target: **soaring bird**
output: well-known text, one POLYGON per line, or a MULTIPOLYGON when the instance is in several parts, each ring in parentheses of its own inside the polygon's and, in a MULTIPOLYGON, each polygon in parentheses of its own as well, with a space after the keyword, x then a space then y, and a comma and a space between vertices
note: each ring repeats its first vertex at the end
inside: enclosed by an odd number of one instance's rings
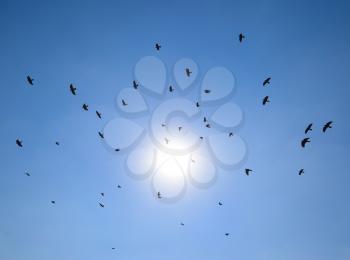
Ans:
POLYGON ((312 125, 314 124, 310 123, 307 127, 304 132, 306 134, 310 131, 312 131, 312 125))
POLYGON ((218 204, 218 205, 222 206, 223 205, 220 201, 218 204))
POLYGON ((50 202, 53 204, 57 203, 53 200, 50 202))
POLYGON ((206 89, 205 88, 204 93, 209 94, 211 91, 212 90, 206 89))
POLYGON ((71 84, 70 85, 69 87, 71 92, 73 95, 76 95, 76 92, 77 88, 73 86, 75 85, 71 84))
POLYGON ((233 133, 231 131, 229 134, 229 137, 232 137, 233 135, 233 133))
POLYGON ((251 174, 249 173, 254 171, 248 168, 245 169, 245 174, 248 176, 251 174))
POLYGON ((174 89, 171 84, 169 87, 169 92, 173 92, 174 90, 174 89))
POLYGON ((34 79, 29 76, 26 77, 28 83, 31 85, 33 85, 33 83, 34 79))
POLYGON ((207 124, 206 125, 207 128, 211 128, 211 126, 209 123, 207 124))
POLYGON ((182 226, 184 226, 184 223, 182 222, 179 224, 182 226))
POLYGON ((200 106, 199 102, 196 102, 196 107, 199 107, 200 106))
POLYGON ((121 150, 118 148, 116 148, 115 151, 118 152, 121 150))
POLYGON ((322 130, 323 132, 327 132, 325 131, 329 128, 332 128, 332 125, 330 125, 334 122, 330 121, 328 122, 324 125, 324 126, 322 130))
POLYGON ((16 143, 19 147, 23 147, 22 141, 18 139, 17 138, 16 143))
POLYGON ((225 236, 229 236, 229 233, 225 233, 225 236))
POLYGON ((155 46, 156 50, 159 51, 161 47, 162 46, 158 43, 156 43, 155 46))
POLYGON ((133 87, 134 89, 138 89, 139 83, 138 85, 137 81, 133 80, 133 87))
POLYGON ((118 183, 117 188, 121 189, 119 188, 122 188, 121 185, 120 186, 118 183))
POLYGON ((29 172, 25 172, 25 175, 29 177, 31 176, 29 172))
POLYGON ((96 113, 97 117, 101 119, 102 118, 102 114, 98 111, 96 109, 96 113))
POLYGON ((301 146, 304 148, 306 144, 306 143, 310 143, 310 138, 307 137, 305 138, 301 141, 301 146))
POLYGON ((163 123, 162 122, 161 126, 164 127, 167 125, 163 123))
POLYGON ((269 96, 265 96, 262 103, 264 105, 266 105, 269 101, 270 103, 269 96))
POLYGON ((85 111, 88 111, 88 105, 84 103, 82 107, 85 111))
POLYGON ((187 77, 190 77, 191 73, 193 72, 189 70, 191 69, 187 68, 186 68, 185 72, 186 72, 187 77))
POLYGON ((239 42, 242 42, 245 37, 241 32, 239 35, 239 42))
POLYGON ((168 144, 170 140, 168 138, 164 138, 164 139, 166 143, 167 144, 168 144))
POLYGON ((99 136, 103 139, 104 139, 104 137, 103 133, 99 132, 98 131, 99 136))
POLYGON ((122 104, 123 106, 127 106, 127 104, 123 98, 122 100, 122 104))
POLYGON ((55 143, 58 147, 60 144, 57 140, 55 143))
POLYGON ((104 197, 104 193, 102 193, 104 192, 100 193, 102 197, 104 197))
POLYGON ((207 118, 205 117, 203 117, 203 121, 204 123, 207 122, 207 118))
POLYGON ((99 202, 100 207, 104 208, 105 207, 104 204, 100 203, 99 202))
POLYGON ((182 129, 181 125, 180 127, 179 125, 178 130, 181 131, 182 129))
POLYGON ((266 78, 263 82, 263 86, 268 85, 266 84, 270 84, 271 77, 266 78))
POLYGON ((304 169, 300 169, 298 174, 300 175, 304 174, 304 169))
POLYGON ((115 250, 114 246, 113 248, 112 246, 112 250, 115 250))
POLYGON ((157 195, 157 196, 160 200, 162 197, 160 192, 158 192, 157 195))

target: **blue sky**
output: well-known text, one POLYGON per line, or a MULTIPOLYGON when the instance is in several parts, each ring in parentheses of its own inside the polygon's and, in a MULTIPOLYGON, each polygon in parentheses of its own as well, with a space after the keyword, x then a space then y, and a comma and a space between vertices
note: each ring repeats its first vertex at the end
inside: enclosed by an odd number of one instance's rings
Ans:
POLYGON ((2 121, 0 129, 0 259, 16 260, 58 259, 188 259, 345 260, 350 258, 350 193, 347 167, 350 125, 346 118, 349 111, 350 25, 350 4, 344 1, 275 1, 123 1, 0 1, 0 73, 1 77, 0 114, 2 121), (181 201, 170 205, 160 203, 151 195, 149 183, 132 180, 124 172, 123 158, 107 153, 96 134, 105 123, 118 115, 113 99, 121 89, 131 85, 134 66, 140 58, 148 55, 158 55, 170 68, 179 58, 188 57, 196 61, 202 73, 215 66, 224 66, 231 70, 237 79, 237 88, 233 99, 245 112, 245 122, 238 132, 248 144, 249 155, 243 168, 232 171, 220 171, 216 184, 208 190, 191 189, 181 201), (312 121, 315 130, 310 134, 312 142, 306 149, 300 149, 299 142, 304 136, 304 128, 312 121), (329 120, 334 120, 334 127, 325 134, 321 132, 322 125, 329 120), (72 81, 78 88, 78 96, 72 97, 67 87, 72 81), (30 88, 24 80, 27 74, 33 75, 35 86, 30 88), (272 103, 265 107, 261 107, 261 98, 269 94, 272 103), (269 88, 262 88, 261 83, 268 76, 273 77, 269 88), (256 171, 249 178, 243 174, 244 166, 256 171), (246 42, 239 44, 237 38, 240 31, 246 35, 246 42), (25 142, 22 150, 15 146, 15 141, 19 137, 25 142), (102 122, 93 114, 96 108, 104 114, 102 122), (158 41, 163 45, 158 54, 152 46, 158 41), (84 113, 81 106, 86 101, 92 110, 84 113), (297 176, 299 168, 305 168, 305 176, 297 176), (106 207, 102 210, 97 203, 104 202, 106 207), (54 144, 56 139, 62 143, 58 148, 54 144), (27 169, 32 177, 23 175, 27 169), (105 198, 101 198, 99 192, 105 192, 105 198), (56 205, 51 205, 50 200, 56 200, 56 205), (218 208, 217 201, 225 204, 218 208))

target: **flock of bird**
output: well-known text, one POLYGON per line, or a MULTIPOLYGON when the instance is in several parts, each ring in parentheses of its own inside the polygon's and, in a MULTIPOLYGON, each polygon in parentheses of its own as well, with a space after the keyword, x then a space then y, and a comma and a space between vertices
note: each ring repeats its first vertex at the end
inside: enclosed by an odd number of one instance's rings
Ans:
MULTIPOLYGON (((77 88, 73 84, 69 84, 69 89, 72 95, 77 96, 77 88)), ((332 128, 332 121, 328 121, 322 128, 323 134, 328 130, 326 129, 332 128)), ((311 142, 310 137, 306 137, 301 140, 301 147, 305 148, 306 144, 311 142)), ((30 86, 34 86, 34 79, 30 76, 26 76, 27 82, 30 86)), ((271 77, 268 77, 263 81, 262 86, 267 87, 271 82, 271 77)), ((312 131, 313 124, 311 122, 304 131, 305 135, 312 131)), ((265 96, 262 101, 262 105, 266 106, 265 105, 270 102, 269 96, 265 96)), ((185 68, 185 73, 189 78, 193 72, 189 68, 185 68)), ((254 170, 247 168, 243 170, 248 177, 254 170)), ((16 143, 18 147, 23 147, 23 141, 19 139, 16 139, 16 143)), ((206 117, 204 117, 203 122, 205 123, 205 127, 209 128, 211 127, 206 117)), ((246 36, 241 33, 239 35, 239 42, 242 43, 246 36)), ((139 84, 135 79, 133 82, 133 88, 138 90, 139 84)), ((88 104, 84 103, 81 108, 85 111, 89 110, 88 104)), ((158 52, 163 47, 158 43, 155 44, 155 48, 158 52)), ((102 113, 97 110, 95 112, 97 117, 100 119, 102 118, 102 113)), ((126 107, 128 104, 126 100, 122 99, 121 104, 126 107)), ((158 190, 157 195, 157 199, 162 199, 162 194, 158 190)), ((211 93, 211 89, 204 89, 204 93, 207 94, 211 93)), ((103 132, 98 132, 99 137, 103 139, 104 137, 103 132)), ((300 175, 304 175, 304 169, 300 169, 298 173, 300 175)), ((170 85, 169 88, 169 92, 174 92, 174 87, 170 85)), ((105 205, 101 202, 99 202, 99 206, 104 209, 105 205)), ((165 138, 165 143, 168 144, 170 140, 167 138, 165 138)), ((32 175, 26 171, 25 175, 29 177, 32 175)), ((51 204, 56 204, 56 200, 51 200, 51 204)), ((233 134, 231 131, 228 136, 232 138, 233 134)), ((104 192, 100 192, 101 197, 105 196, 104 192)), ((58 146, 61 144, 57 141, 54 143, 58 146)), ((121 185, 118 184, 116 188, 121 189, 121 185)), ((219 207, 223 205, 222 202, 218 202, 219 207)), ((196 102, 196 106, 199 107, 200 106, 199 102, 196 102)), ((180 126, 178 128, 180 132, 183 127, 180 126)), ((185 225, 182 221, 179 225, 183 226, 185 225)), ((229 236, 229 233, 225 233, 225 236, 229 236)), ((118 148, 114 151, 121 151, 118 148)), ((162 127, 166 126, 163 122, 162 127)), ((112 249, 115 250, 114 246, 112 249)), ((202 139, 204 137, 199 137, 202 139)))

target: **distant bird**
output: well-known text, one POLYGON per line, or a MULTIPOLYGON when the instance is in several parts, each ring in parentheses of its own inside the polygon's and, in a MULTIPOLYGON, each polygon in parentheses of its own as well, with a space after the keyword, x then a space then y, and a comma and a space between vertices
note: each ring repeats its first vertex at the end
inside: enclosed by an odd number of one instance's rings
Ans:
POLYGON ((233 135, 233 133, 231 131, 229 134, 229 137, 232 137, 233 135))
POLYGON ((138 89, 139 84, 134 80, 133 81, 133 87, 134 89, 138 89))
POLYGON ((218 204, 218 205, 222 206, 223 205, 220 201, 218 204))
POLYGON ((203 140, 203 136, 200 136, 200 139, 203 140))
POLYGON ((199 107, 200 106, 199 102, 196 102, 196 107, 199 107))
POLYGON ((29 172, 25 172, 25 175, 29 177, 31 176, 29 172))
POLYGON ((181 131, 182 129, 181 125, 180 127, 179 125, 178 130, 181 131))
POLYGON ((159 51, 162 46, 158 43, 156 43, 155 46, 156 50, 159 51))
POLYGON ((241 32, 239 35, 239 42, 242 42, 245 37, 241 32))
POLYGON ((184 223, 182 222, 179 224, 182 226, 184 226, 184 223))
POLYGON ((191 158, 191 162, 194 163, 195 163, 195 160, 191 158))
POLYGON ((88 111, 88 105, 84 103, 82 107, 85 111, 88 111))
POLYGON ((16 143, 19 147, 23 147, 22 141, 18 139, 17 138, 16 143))
POLYGON ((209 123, 207 124, 206 125, 207 128, 211 128, 211 126, 209 123))
POLYGON ((53 204, 57 203, 53 200, 50 202, 53 204))
POLYGON ((300 169, 298 174, 300 175, 304 174, 304 169, 300 169))
POLYGON ((270 84, 271 77, 266 78, 263 82, 263 86, 268 85, 266 84, 270 84))
POLYGON ((306 143, 310 143, 310 138, 306 137, 308 138, 304 138, 301 142, 301 146, 304 148, 306 144, 306 143))
POLYGON ((112 250, 115 250, 114 246, 113 248, 112 246, 112 250))
POLYGON ((102 118, 102 114, 98 111, 96 109, 96 113, 97 117, 101 119, 102 118))
POLYGON ((207 122, 207 118, 205 116, 203 119, 203 122, 207 122))
POLYGON ((99 136, 103 139, 104 139, 104 137, 103 133, 99 132, 98 131, 99 136))
POLYGON ((55 143, 58 147, 60 144, 57 140, 55 143))
POLYGON ((174 89, 171 84, 169 87, 169 92, 173 92, 174 90, 174 89))
POLYGON ((312 125, 314 124, 310 123, 307 127, 304 132, 306 134, 310 131, 312 131, 312 125))
POLYGON ((265 96, 262 103, 264 105, 266 105, 269 101, 270 103, 269 96, 265 96))
POLYGON ((77 88, 73 86, 75 85, 71 84, 70 85, 69 87, 71 92, 73 95, 76 95, 76 92, 77 88))
POLYGON ((225 236, 229 236, 229 233, 225 233, 225 236))
POLYGON ((33 86, 33 83, 34 79, 29 76, 26 77, 28 83, 33 86))
POLYGON ((164 139, 166 143, 167 144, 168 144, 170 140, 166 138, 164 138, 164 139))
POLYGON ((102 197, 104 197, 104 193, 102 193, 104 192, 100 193, 102 197))
POLYGON ((248 176, 251 174, 249 173, 254 171, 248 168, 245 169, 245 174, 248 176))
POLYGON ((190 76, 192 72, 192 70, 191 72, 189 68, 186 68, 186 71, 185 69, 187 77, 191 77, 190 76))
POLYGON ((116 148, 115 151, 118 152, 121 150, 118 148, 116 148))
POLYGON ((163 123, 163 124, 160 125, 163 127, 165 127, 167 125, 163 123))
POLYGON ((205 88, 204 93, 209 94, 211 91, 212 90, 206 89, 205 88))
POLYGON ((157 196, 160 200, 162 197, 160 192, 158 192, 157 195, 157 196))
POLYGON ((327 132, 325 131, 329 128, 332 128, 332 125, 330 125, 334 122, 332 121, 328 121, 330 122, 327 122, 324 126, 322 130, 323 132, 327 132))
POLYGON ((100 203, 99 202, 100 207, 104 208, 105 207, 104 204, 100 203))
POLYGON ((127 104, 123 98, 122 100, 122 104, 123 106, 127 106, 127 104))
POLYGON ((120 186, 118 183, 117 188, 121 189, 119 188, 122 188, 121 185, 120 186))

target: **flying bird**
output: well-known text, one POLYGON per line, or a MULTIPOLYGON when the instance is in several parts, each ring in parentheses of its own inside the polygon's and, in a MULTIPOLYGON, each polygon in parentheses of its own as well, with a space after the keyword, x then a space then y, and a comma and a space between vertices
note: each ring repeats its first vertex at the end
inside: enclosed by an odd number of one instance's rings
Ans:
POLYGON ((159 51, 162 46, 158 43, 156 43, 155 46, 156 50, 159 51))
POLYGON ((29 76, 26 77, 28 83, 33 86, 33 83, 34 79, 29 76))
POLYGON ((205 88, 204 93, 209 94, 211 91, 212 90, 206 89, 205 88))
POLYGON ((55 143, 58 147, 60 144, 57 140, 55 143))
POLYGON ((203 136, 200 136, 200 139, 203 140, 203 136))
POLYGON ((134 89, 138 89, 139 84, 134 80, 133 81, 133 87, 134 89))
POLYGON ((166 138, 164 138, 164 139, 166 143, 167 144, 168 144, 170 140, 166 138))
POLYGON ((231 131, 229 134, 229 137, 232 137, 233 135, 233 133, 231 131))
POLYGON ((165 127, 167 125, 163 123, 163 124, 160 125, 163 127, 165 127))
POLYGON ((270 103, 269 96, 265 96, 262 103, 264 105, 266 105, 269 101, 270 103))
POLYGON ((119 188, 122 188, 121 185, 120 186, 118 183, 117 188, 121 189, 119 188))
POLYGON ((182 222, 179 224, 182 226, 184 226, 184 223, 182 222))
POLYGON ((312 131, 312 125, 314 124, 310 123, 307 127, 304 132, 306 134, 310 131, 312 131))
POLYGON ((174 90, 174 89, 171 84, 169 87, 169 92, 173 92, 174 90))
POLYGON ((104 137, 103 133, 99 132, 98 131, 99 136, 103 139, 104 139, 104 137))
POLYGON ((181 131, 182 129, 181 125, 180 127, 179 125, 178 130, 181 131))
POLYGON ((298 174, 300 175, 304 174, 304 169, 300 169, 298 174))
POLYGON ((29 172, 25 172, 25 175, 29 177, 31 176, 29 172))
POLYGON ((310 138, 306 137, 308 138, 304 138, 301 142, 301 146, 304 148, 306 144, 306 143, 310 143, 310 138))
POLYGON ((104 208, 105 207, 104 204, 100 203, 99 202, 100 207, 104 208))
POLYGON ((199 102, 196 102, 196 107, 199 107, 200 106, 199 102))
POLYGON ((116 148, 115 151, 118 152, 121 150, 118 148, 116 148))
POLYGON ((97 117, 101 119, 102 118, 102 114, 98 111, 96 109, 96 113, 97 117))
POLYGON ((241 32, 239 35, 239 42, 242 42, 245 37, 241 32))
POLYGON ((82 107, 85 111, 88 111, 88 105, 84 103, 82 107))
POLYGON ((190 76, 192 72, 192 70, 191 72, 189 68, 186 68, 186 71, 185 69, 187 77, 191 77, 190 76))
POLYGON ((113 248, 112 246, 112 250, 115 250, 114 246, 113 248))
POLYGON ((23 147, 22 141, 18 139, 17 138, 16 143, 19 147, 23 147))
POLYGON ((229 233, 225 233, 225 236, 229 236, 229 233))
POLYGON ((263 86, 268 85, 266 84, 270 84, 271 77, 266 78, 263 82, 263 86))
POLYGON ((123 106, 127 106, 127 104, 123 98, 122 100, 122 104, 123 106))
POLYGON ((50 202, 53 204, 57 203, 53 200, 50 202))
POLYGON ((248 168, 245 169, 245 174, 248 176, 251 174, 249 173, 254 171, 248 168))
POLYGON ((100 193, 102 197, 104 197, 104 193, 102 193, 104 192, 100 193))
POLYGON ((207 128, 211 128, 211 126, 209 123, 207 124, 206 125, 207 128))
POLYGON ((324 125, 324 126, 322 130, 323 132, 327 132, 325 131, 329 128, 332 128, 332 125, 330 125, 334 122, 330 121, 328 122, 324 125))
POLYGON ((158 191, 157 196, 160 200, 162 197, 161 198, 161 193, 159 192, 158 191))
POLYGON ((77 88, 73 86, 75 85, 71 84, 70 85, 69 87, 71 92, 73 95, 76 95, 76 92, 77 88))
POLYGON ((223 205, 220 201, 218 204, 218 205, 222 206, 223 205))
POLYGON ((207 122, 207 118, 205 116, 203 119, 203 122, 207 122))

